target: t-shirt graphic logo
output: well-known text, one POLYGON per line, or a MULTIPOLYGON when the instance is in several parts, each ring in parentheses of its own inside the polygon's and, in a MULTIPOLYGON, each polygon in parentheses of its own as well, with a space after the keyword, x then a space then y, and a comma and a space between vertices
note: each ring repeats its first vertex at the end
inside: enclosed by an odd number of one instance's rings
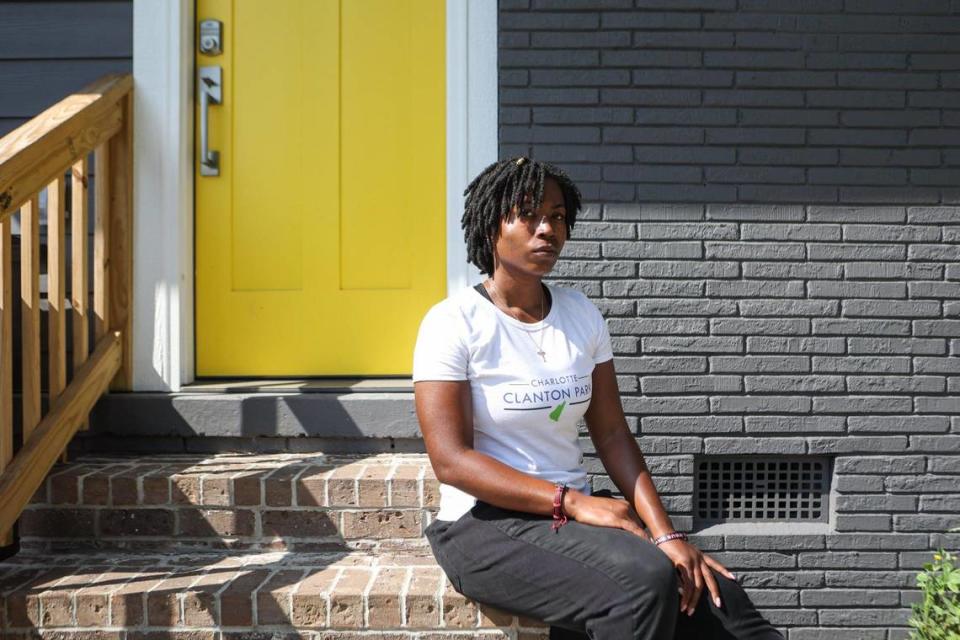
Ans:
POLYGON ((591 382, 582 380, 592 377, 590 373, 579 376, 574 373, 565 375, 543 378, 534 378, 526 382, 514 382, 506 384, 507 388, 502 394, 503 411, 548 411, 548 418, 555 423, 559 423, 567 408, 591 402, 591 382))
POLYGON ((566 400, 553 409, 550 413, 549 417, 552 421, 557 422, 566 406, 566 400))

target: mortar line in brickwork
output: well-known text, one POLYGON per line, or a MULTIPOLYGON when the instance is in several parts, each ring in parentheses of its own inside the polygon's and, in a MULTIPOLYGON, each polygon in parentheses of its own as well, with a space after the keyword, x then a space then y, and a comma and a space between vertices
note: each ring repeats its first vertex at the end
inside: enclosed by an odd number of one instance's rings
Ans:
POLYGON ((427 465, 423 465, 418 474, 417 480, 418 502, 420 508, 425 508, 425 495, 424 486, 427 469, 427 465))
POLYGON ((330 583, 326 601, 327 605, 327 624, 332 626, 333 598, 337 587, 345 572, 345 567, 338 567, 336 576, 330 583))
POLYGON ((229 505, 235 508, 239 506, 237 503, 237 496, 235 484, 236 479, 246 472, 242 469, 229 475, 228 480, 229 501, 229 505))
POLYGON ((324 598, 324 602, 326 609, 326 617, 327 625, 330 625, 332 620, 332 599, 336 585, 339 581, 340 577, 343 572, 343 568, 338 568, 336 577, 329 582, 323 594, 324 598))
MULTIPOLYGON (((43 621, 46 607, 44 595, 53 593, 59 585, 71 577, 77 575, 80 571, 79 567, 71 573, 62 576, 50 584, 44 586, 41 591, 25 596, 26 599, 32 595, 36 600, 37 604, 38 620, 43 621)), ((71 614, 71 622, 73 616, 71 614)))
POLYGON ((393 506, 392 501, 392 489, 393 479, 400 464, 398 459, 394 458, 391 463, 390 469, 384 479, 386 494, 386 506, 391 507, 393 506))
POLYGON ((109 474, 106 478, 107 486, 107 505, 113 506, 115 502, 113 494, 114 478, 126 473, 131 469, 131 465, 127 464, 125 465, 117 465, 121 468, 114 473, 109 474))
POLYGON ((369 593, 373 586, 383 567, 373 566, 369 572, 368 581, 361 593, 361 598, 363 614, 363 628, 368 629, 370 624, 369 619, 369 610, 370 606, 369 601, 369 593))
MULTIPOLYGON (((67 504, 79 504, 80 497, 79 486, 79 480, 80 474, 88 465, 82 464, 75 467, 67 466, 49 475, 51 505, 54 504, 53 500, 57 498, 56 491, 57 479, 63 477, 72 478, 72 481, 68 483, 75 493, 74 499, 68 501, 67 504)), ((65 504, 61 501, 57 501, 56 504, 65 504)))
POLYGON ((438 626, 441 628, 446 628, 446 622, 444 618, 444 599, 443 595, 445 590, 446 580, 442 573, 439 577, 439 583, 438 590, 436 594, 436 601, 438 605, 437 609, 438 621, 438 626))
MULTIPOLYGON (((268 569, 269 573, 265 577, 251 592, 250 605, 252 609, 251 614, 251 620, 252 624, 255 628, 259 626, 259 597, 260 591, 265 585, 270 583, 273 578, 281 569, 278 568, 274 569, 268 569)), ((251 573, 256 571, 258 567, 253 567, 249 569, 251 573)))
POLYGON ((143 571, 139 569, 129 571, 130 575, 126 579, 119 583, 113 588, 106 592, 107 608, 107 620, 110 625, 116 625, 113 607, 114 598, 116 594, 127 586, 131 582, 139 577, 143 571))
MULTIPOLYGON (((309 491, 300 491, 306 488, 302 486, 303 479, 302 474, 298 474, 296 480, 293 484, 293 497, 296 507, 311 507, 316 505, 310 505, 300 504, 304 501, 301 493, 313 494, 309 491)), ((313 496, 314 501, 318 504, 316 506, 326 507, 328 505, 326 488, 327 480, 326 482, 327 471, 323 471, 320 475, 312 476, 307 476, 320 482, 322 496, 319 497, 313 496)), ((303 470, 303 474, 315 466, 323 467, 326 463, 316 464, 312 463, 303 470)))
MULTIPOLYGON (((75 590, 72 595, 72 599, 73 615, 75 623, 79 626, 79 621, 81 597, 86 595, 86 590, 94 587, 111 576, 114 565, 112 565, 102 572, 96 577, 85 585, 75 590)), ((106 594, 107 606, 107 620, 110 621, 110 611, 112 590, 106 594)), ((121 585, 117 585, 114 590, 120 588, 121 585)))
POLYGON ((198 467, 194 473, 197 479, 198 491, 198 503, 197 507, 202 508, 206 506, 205 489, 206 480, 208 473, 204 470, 202 466, 198 465, 198 467))
MULTIPOLYGON (((184 509, 175 507, 171 508, 173 524, 173 529, 174 535, 178 534, 182 531, 181 526, 182 526, 181 519, 181 513, 184 509)), ((203 508, 201 506, 197 508, 203 508)))
POLYGON ((291 487, 291 507, 300 507, 299 492, 298 488, 301 477, 310 468, 310 464, 306 464, 290 479, 291 487))
POLYGON ((255 466, 253 472, 256 478, 258 489, 258 503, 251 506, 258 508, 268 508, 269 506, 266 501, 267 491, 267 481, 279 470, 279 466, 271 469, 260 466, 255 466))
POLYGON ((346 476, 335 478, 333 476, 344 467, 342 466, 336 466, 327 477, 325 483, 327 487, 327 506, 332 507, 334 506, 330 500, 329 489, 330 483, 335 479, 342 483, 345 483, 349 481, 353 495, 349 502, 356 504, 358 503, 359 497, 357 490, 355 478, 350 478, 346 476))
MULTIPOLYGON (((150 590, 152 593, 156 588, 156 593, 165 598, 170 597, 164 592, 172 590, 167 584, 182 577, 187 577, 193 567, 183 567, 176 571, 174 567, 169 567, 169 569, 175 571, 162 576, 157 583, 150 590)), ((179 625, 183 619, 182 590, 176 589, 173 594, 173 598, 176 608, 176 621, 173 626, 179 625)), ((144 620, 147 626, 165 626, 163 625, 149 625, 151 612, 150 599, 148 595, 145 602, 145 616, 144 620)))
POLYGON ((404 580, 401 589, 399 599, 401 627, 406 627, 409 625, 408 618, 408 614, 406 605, 406 601, 411 583, 412 583, 414 568, 413 566, 408 566, 405 570, 404 580))
POLYGON ((179 623, 186 627, 186 599, 187 593, 191 591, 204 577, 210 573, 210 567, 203 567, 201 571, 202 571, 194 580, 176 594, 179 610, 179 623))
MULTIPOLYGON (((136 504, 144 504, 145 499, 144 478, 157 469, 148 469, 145 474, 138 469, 139 465, 134 465, 130 471, 134 471, 132 476, 136 490, 136 504)), ((161 464, 158 468, 162 468, 161 464)))
MULTIPOLYGON (((162 573, 158 578, 152 578, 154 584, 147 589, 141 591, 140 595, 141 615, 142 625, 147 628, 149 621, 149 601, 150 593, 166 581, 171 579, 178 574, 170 573, 168 574, 162 573)), ((170 567, 164 567, 164 569, 157 569, 161 572, 171 569, 170 567)))
POLYGON ((267 507, 266 501, 267 489, 267 481, 272 478, 274 474, 276 474, 285 467, 282 466, 275 467, 267 473, 262 475, 259 479, 260 487, 260 507, 267 507))
POLYGON ((472 626, 475 628, 480 628, 483 620, 483 612, 482 614, 480 603, 476 603, 476 606, 474 607, 475 615, 472 626))
POLYGON ((307 470, 311 468, 311 463, 307 463, 304 467, 291 481, 291 508, 302 508, 300 496, 300 483, 301 477, 307 470))
POLYGON ((364 464, 360 466, 359 471, 353 479, 354 497, 353 504, 359 507, 361 502, 360 497, 361 497, 360 488, 360 481, 366 471, 371 466, 368 464, 364 464))
POLYGON ((96 472, 96 467, 90 465, 86 465, 82 468, 84 472, 76 476, 75 486, 77 494, 77 500, 73 503, 76 505, 81 505, 85 504, 84 499, 84 481, 86 477, 96 472))
POLYGON ((324 496, 324 501, 323 503, 325 507, 330 507, 329 483, 330 479, 337 467, 335 465, 325 472, 322 477, 324 496))
POLYGON ((223 586, 213 594, 213 607, 215 610, 215 625, 218 629, 223 619, 223 610, 221 598, 220 596, 225 589, 239 579, 242 573, 242 567, 240 567, 235 569, 229 579, 225 580, 223 586))
POLYGON ((285 613, 289 616, 291 623, 294 609, 294 596, 298 591, 307 577, 310 573, 310 569, 301 568, 299 576, 295 580, 291 588, 286 591, 286 599, 287 601, 285 611, 285 613))
MULTIPOLYGON (((80 626, 79 617, 80 614, 79 609, 80 603, 79 598, 79 594, 86 586, 96 584, 109 575, 109 570, 100 571, 97 567, 98 572, 92 579, 88 576, 84 583, 71 591, 70 595, 71 621, 73 625, 80 626)), ((83 565, 80 570, 87 570, 87 566, 83 565)))
MULTIPOLYGON (((242 565, 235 570, 233 576, 229 579, 224 581, 223 585, 213 593, 213 603, 216 615, 217 627, 219 627, 223 619, 222 600, 222 594, 236 581, 250 572, 245 569, 242 565)), ((250 606, 253 607, 253 601, 250 606)))
POLYGON ((174 487, 175 485, 174 478, 181 473, 185 469, 179 464, 165 465, 157 470, 157 477, 161 477, 166 486, 166 500, 164 504, 174 505, 174 487))
MULTIPOLYGON (((162 577, 157 577, 158 569, 153 573, 142 568, 138 568, 134 576, 117 591, 117 594, 121 594, 129 585, 131 594, 136 594, 137 597, 135 601, 139 607, 138 613, 141 620, 146 620, 147 609, 146 605, 147 595, 150 589, 142 589, 143 585, 152 583, 155 586, 162 582, 162 577), (138 580, 141 584, 137 584, 138 580)), ((113 615, 113 610, 111 607, 111 624, 114 624, 113 615)))

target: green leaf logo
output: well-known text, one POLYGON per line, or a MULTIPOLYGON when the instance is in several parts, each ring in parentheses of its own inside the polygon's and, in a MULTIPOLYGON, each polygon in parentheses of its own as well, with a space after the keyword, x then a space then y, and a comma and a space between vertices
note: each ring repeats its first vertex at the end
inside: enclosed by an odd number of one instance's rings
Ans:
POLYGON ((549 418, 556 423, 559 419, 566 405, 565 401, 553 409, 549 415, 549 418))

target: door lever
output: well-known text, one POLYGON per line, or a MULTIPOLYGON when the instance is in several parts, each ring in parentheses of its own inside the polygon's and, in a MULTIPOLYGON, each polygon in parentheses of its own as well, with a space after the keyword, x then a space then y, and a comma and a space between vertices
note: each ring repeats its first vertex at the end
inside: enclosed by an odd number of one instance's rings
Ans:
POLYGON ((201 139, 200 176, 216 176, 220 175, 219 152, 209 149, 209 104, 222 104, 222 75, 220 66, 200 66, 198 88, 200 95, 200 114, 201 118, 200 135, 201 139))

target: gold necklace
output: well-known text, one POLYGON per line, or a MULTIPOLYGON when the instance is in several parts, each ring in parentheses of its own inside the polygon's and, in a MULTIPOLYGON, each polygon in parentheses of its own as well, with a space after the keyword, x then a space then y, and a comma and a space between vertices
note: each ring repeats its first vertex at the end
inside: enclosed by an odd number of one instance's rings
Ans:
MULTIPOLYGON (((519 317, 515 316, 508 305, 505 300, 500 294, 495 284, 494 279, 489 278, 491 289, 495 296, 501 300, 501 304, 504 309, 511 317, 524 324, 519 317)), ((539 344, 535 341, 532 335, 528 331, 524 330, 524 332, 537 347, 537 353, 542 359, 546 363, 546 355, 543 349, 543 337, 545 330, 545 326, 540 327, 540 337, 539 344)), ((544 296, 542 287, 541 285, 540 294, 541 323, 545 319, 544 308, 544 296)))

